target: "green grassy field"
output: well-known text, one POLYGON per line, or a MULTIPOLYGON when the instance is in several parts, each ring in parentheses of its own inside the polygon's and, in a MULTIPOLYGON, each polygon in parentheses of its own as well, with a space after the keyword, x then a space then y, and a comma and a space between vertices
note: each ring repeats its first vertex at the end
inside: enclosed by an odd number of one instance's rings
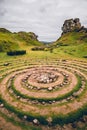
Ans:
MULTIPOLYGON (((21 130, 48 130, 48 126, 50 130, 57 130, 59 127, 63 129, 64 123, 68 129, 68 127, 69 122, 72 126, 74 122, 75 123, 78 130, 82 129, 83 130, 87 129, 87 122, 85 122, 86 118, 81 124, 83 123, 83 126, 82 126, 78 125, 78 123, 82 118, 85 114, 87 117, 87 103, 85 103, 87 98, 87 66, 87 58, 84 58, 84 56, 87 56, 87 40, 86 33, 82 32, 73 32, 65 34, 59 39, 55 42, 51 44, 48 45, 48 49, 46 45, 44 51, 32 51, 32 47, 33 48, 37 46, 43 47, 42 43, 35 39, 34 40, 33 34, 29 33, 24 33, 24 32, 19 35, 18 33, 0 32, 0 82, 1 84, 0 89, 1 87, 0 96, 0 105, 4 104, 4 107, 0 107, 0 117, 1 117, 8 123, 10 122, 11 127, 15 126, 16 128, 20 127, 21 130), (11 78, 11 76, 9 80, 8 76, 13 73, 25 70, 35 66, 38 68, 40 65, 40 67, 46 65, 50 67, 51 66, 57 67, 59 69, 64 69, 62 70, 65 74, 66 70, 70 72, 76 77, 77 83, 71 91, 61 95, 55 98, 45 99, 45 97, 39 98, 34 97, 34 100, 39 102, 39 104, 34 104, 33 101, 33 97, 29 97, 28 95, 21 94, 21 91, 16 90, 14 85, 13 86, 14 82, 15 78, 12 79, 10 85, 13 85, 10 91, 10 88, 8 88, 8 83, 7 81, 4 87, 2 83, 6 76, 7 77, 9 82, 11 78), (25 55, 15 56, 9 56, 7 55, 7 51, 11 51, 12 50, 26 50, 26 54, 25 55), (36 118, 39 120, 40 124, 38 125, 33 124, 33 119, 36 118), (21 97, 24 101, 24 99, 30 101, 28 103, 21 101, 17 97, 17 96, 21 97), (77 97, 73 97, 73 93, 74 94, 79 91, 81 91, 77 97), (52 118, 52 120, 51 125, 47 119, 52 118), (60 107, 60 110, 66 110, 66 111, 62 111, 63 113, 57 111, 58 108, 58 111, 60 107), (32 106, 32 111, 27 109, 30 106, 32 106), (75 102, 79 104, 74 107, 73 106, 75 102), (44 109, 46 109, 48 113, 43 113, 44 109), (26 117, 27 114, 27 119, 24 119, 24 115, 26 117), (53 49, 51 53, 50 48, 54 48, 53 49), (43 106, 43 102, 48 103, 44 105, 43 106), (26 110, 27 111, 23 111, 24 106, 26 110), (54 100, 55 104, 51 104, 54 100), (10 63, 7 66, 6 63, 10 63), (76 106, 76 110, 72 110, 75 108, 76 106), (70 111, 66 113, 67 110, 69 110, 70 111), (5 91, 5 93, 2 92, 5 91), (59 100, 59 105, 58 103, 59 100), (18 104, 15 103, 17 102, 18 104), (33 110, 35 109, 36 111, 33 110)), ((63 90, 63 88, 61 89, 54 89, 54 90, 50 92, 47 91, 47 94, 51 93, 52 94, 56 92, 57 91, 63 90)), ((27 91, 30 90, 29 91, 38 93, 38 90, 33 90, 27 89, 29 88, 24 87, 27 91)), ((72 83, 72 79, 70 76, 70 83, 72 83)), ((41 90, 42 94, 45 90, 41 90)), ((69 83, 68 85, 65 85, 68 87, 69 83)), ((6 127, 5 125, 4 128, 6 127)))
MULTIPOLYGON (((32 51, 31 49, 36 46, 43 46, 43 44, 36 39, 35 39, 36 37, 31 33, 24 33, 26 32, 16 33, 0 32, 0 57, 4 58, 9 59, 8 55, 7 57, 6 54, 6 52, 12 50, 25 50, 27 51, 27 55, 23 57, 34 58, 47 58, 45 57, 50 58, 78 58, 76 59, 80 58, 84 58, 82 57, 87 56, 87 40, 86 33, 82 32, 72 32, 65 34, 61 37, 55 42, 53 44, 49 44, 48 47, 47 51, 32 51), (51 53, 49 48, 53 48, 53 52, 51 53), (5 53, 3 53, 4 51, 5 53)), ((47 48, 47 46, 44 45, 45 48, 47 48)), ((13 58, 14 60, 14 57, 13 58)))

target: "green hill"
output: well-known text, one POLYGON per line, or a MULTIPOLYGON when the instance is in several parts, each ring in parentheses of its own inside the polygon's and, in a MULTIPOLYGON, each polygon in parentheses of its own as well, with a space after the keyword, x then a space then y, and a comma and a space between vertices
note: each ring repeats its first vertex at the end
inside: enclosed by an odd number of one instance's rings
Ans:
POLYGON ((4 28, 0 28, 0 32, 5 33, 12 33, 10 31, 4 28))
POLYGON ((73 31, 75 32, 70 32, 63 35, 54 43, 54 45, 57 51, 62 52, 60 53, 64 53, 64 55, 70 55, 76 57, 83 57, 87 56, 87 33, 83 32, 77 32, 73 31))
POLYGON ((19 49, 23 49, 24 47, 33 46, 39 46, 43 44, 37 40, 37 37, 34 33, 30 32, 28 33, 24 32, 12 33, 6 29, 2 28, 0 28, 0 52, 5 52, 11 50, 19 49))
POLYGON ((77 17, 76 19, 70 19, 65 21, 63 25, 62 30, 63 31, 61 37, 53 44, 56 49, 57 47, 57 51, 61 52, 62 53, 64 54, 62 55, 69 55, 75 57, 82 57, 80 58, 85 57, 87 57, 87 27, 86 29, 83 25, 82 27, 80 21, 77 17))

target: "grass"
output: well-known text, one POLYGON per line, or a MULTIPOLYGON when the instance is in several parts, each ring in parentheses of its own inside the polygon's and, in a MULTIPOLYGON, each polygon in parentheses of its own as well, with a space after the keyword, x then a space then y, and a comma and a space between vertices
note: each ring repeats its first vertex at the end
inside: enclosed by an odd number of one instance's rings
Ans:
POLYGON ((16 121, 15 120, 14 118, 6 116, 4 113, 0 112, 0 116, 1 116, 8 122, 10 122, 16 126, 23 128, 21 129, 24 130, 41 130, 41 128, 39 127, 27 125, 24 123, 16 121))
MULTIPOLYGON (((31 121, 35 118, 37 118, 40 122, 41 124, 46 125, 47 125, 47 123, 46 118, 43 117, 38 115, 34 115, 30 113, 26 112, 21 112, 23 111, 19 110, 16 108, 7 103, 3 98, 2 100, 2 96, 0 99, 1 101, 7 109, 13 112, 17 115, 19 116, 17 117, 23 118, 24 115, 27 115, 28 116, 27 120, 30 121, 31 121)), ((73 122, 73 120, 77 119, 78 116, 81 116, 82 110, 80 113, 78 112, 77 116, 76 113, 74 114, 72 120, 68 119, 72 116, 71 115, 70 113, 67 117, 67 115, 65 116, 63 115, 62 117, 62 113, 60 117, 60 115, 55 116, 57 117, 53 116, 53 122, 52 123, 53 125, 58 124, 63 125, 64 123, 68 123, 68 121, 73 122)), ((81 83, 80 80, 79 78, 79 82, 78 87, 81 83)), ((83 112, 87 113, 85 111, 85 110, 85 108, 83 112)))
POLYGON ((58 124, 62 125, 70 123, 72 123, 79 120, 83 115, 87 115, 87 104, 85 105, 81 108, 80 108, 76 111, 66 114, 68 115, 63 115, 62 113, 59 115, 54 116, 53 114, 53 120, 52 124, 55 125, 58 123, 58 124), (71 117, 72 117, 72 118, 71 119, 71 117))
POLYGON ((48 124, 46 120, 46 117, 41 116, 37 114, 38 115, 35 115, 29 112, 24 112, 14 107, 9 104, 3 99, 1 95, 0 96, 0 102, 4 104, 5 108, 10 111, 15 113, 20 119, 24 119, 23 118, 26 114, 27 118, 26 120, 32 122, 35 118, 38 119, 38 120, 41 124, 46 125, 48 124))
MULTIPOLYGON (((55 115, 52 116, 53 122, 52 120, 52 125, 56 125, 57 124, 62 125, 70 123, 74 123, 72 122, 77 121, 84 115, 87 115, 87 104, 86 104, 81 108, 80 108, 76 111, 69 113, 66 115, 62 115, 62 113, 58 115, 55 116, 55 115)), ((27 120, 31 121, 35 118, 35 114, 33 118, 33 115, 31 115, 28 113, 27 112, 25 113, 20 110, 17 110, 17 108, 14 108, 14 107, 10 105, 5 101, 1 98, 0 97, 0 102, 3 102, 6 108, 11 111, 17 114, 19 116, 17 117, 23 118, 24 115, 27 115, 28 116, 27 120)), ((46 125, 47 125, 47 123, 46 119, 40 116, 36 116, 36 117, 40 122, 41 124, 46 125)))
POLYGON ((62 45, 58 47, 58 51, 65 53, 65 55, 71 55, 71 57, 74 57, 81 58, 86 55, 87 55, 87 39, 86 41, 87 38, 83 38, 82 40, 80 39, 86 35, 85 33, 77 32, 71 32, 66 34, 65 34, 58 40, 54 43, 56 46, 61 43, 62 43, 62 45), (66 45, 67 44, 67 46, 63 46, 66 45))
POLYGON ((77 84, 72 91, 68 92, 68 93, 61 96, 59 96, 55 98, 44 98, 46 97, 42 98, 38 98, 30 97, 27 95, 22 94, 22 93, 15 89, 15 86, 12 84, 15 82, 12 82, 11 87, 13 91, 16 95, 26 99, 35 100, 39 101, 40 102, 44 102, 49 103, 49 101, 55 101, 53 100, 57 101, 60 101, 67 98, 73 94, 73 93, 78 91, 81 87, 81 79, 78 75, 77 77, 78 83, 77 84))
MULTIPOLYGON (((52 119, 53 117, 53 120, 52 125, 61 124, 59 125, 64 125, 65 123, 74 122, 76 119, 76 121, 81 117, 83 117, 81 116, 87 114, 86 112, 87 110, 87 106, 84 106, 84 107, 75 112, 73 112, 67 115, 61 115, 63 114, 59 115, 55 115, 57 116, 53 115, 52 119), (72 115, 72 119, 71 117, 72 115)), ((1 101, 4 103, 6 108, 11 111, 18 115, 18 117, 20 117, 22 119, 24 115, 28 115, 28 121, 32 121, 35 117, 39 120, 41 124, 46 125, 48 124, 48 121, 47 123, 46 118, 42 118, 42 116, 33 115, 30 113, 25 113, 20 110, 18 110, 10 105, 11 104, 7 104, 4 100, 3 101, 1 97, 1 101)), ((20 126, 25 130, 27 130, 29 127, 25 125, 24 126, 18 123, 19 127, 20 126)), ((20 59, 21 55, 20 57, 16 57, 17 59, 14 59, 14 60, 10 57, 9 56, 11 62, 12 59, 14 62, 13 64, 14 66, 15 61, 18 59, 20 59)), ((77 85, 77 87, 75 89, 79 87, 80 87, 81 82, 79 81, 81 81, 79 77, 78 76, 78 81, 79 85, 77 85)), ((15 122, 13 120, 12 118, 12 122, 15 122)), ((75 90, 76 91, 79 89, 75 90)), ((6 60, 8 60, 7 58, 6 60)), ((11 121, 10 119, 9 121, 11 121)))
MULTIPOLYGON (((16 70, 23 66, 28 66, 31 64, 39 64, 37 65, 44 64, 51 64, 51 63, 55 65, 58 62, 54 63, 52 62, 57 61, 62 59, 71 60, 71 61, 75 60, 80 61, 87 62, 87 59, 82 57, 87 56, 87 40, 86 36, 84 39, 85 33, 75 33, 77 32, 68 33, 64 35, 58 40, 54 43, 55 47, 52 53, 49 52, 51 51, 33 51, 30 49, 36 46, 40 46, 41 44, 41 43, 35 40, 33 40, 25 34, 26 35, 24 39, 17 34, 5 33, 0 32, 0 63, 1 67, 3 67, 1 72, 0 75, 4 73, 8 70, 16 70), (15 49, 21 50, 22 49, 27 51, 27 54, 23 56, 17 56, 11 57, 6 55, 6 51, 9 50, 14 50, 15 49), (6 67, 2 65, 7 62, 10 62, 12 66, 11 66, 6 67), (59 45, 57 44, 61 43, 63 44, 59 46, 59 45)), ((87 115, 87 104, 84 104, 84 106, 76 111, 68 113, 67 115, 63 115, 62 113, 58 114, 58 115, 51 113, 52 119, 53 117, 52 125, 54 125, 58 124, 62 125, 79 120, 83 115, 87 115)), ((40 121, 41 124, 45 125, 49 124, 48 123, 46 119, 49 118, 44 116, 44 117, 39 115, 38 112, 35 116, 33 113, 28 112, 24 112, 16 108, 9 104, 1 97, 0 98, 0 102, 2 102, 4 104, 5 108, 12 112, 13 112, 21 119, 23 119, 23 116, 26 115, 28 116, 27 120, 32 122, 33 119, 36 118, 40 121)), ((39 127, 37 128, 33 126, 29 126, 21 122, 18 122, 13 118, 8 117, 7 115, 0 112, 0 116, 4 117, 7 121, 12 122, 14 125, 19 126, 24 130, 37 130, 41 129, 39 127)), ((77 77, 78 81, 78 83, 74 89, 69 93, 60 97, 58 97, 55 99, 50 99, 51 100, 57 100, 55 101, 61 100, 68 97, 72 95, 72 93, 77 91, 80 89, 81 85, 81 81, 80 77, 77 77)), ((31 100, 37 100, 35 99, 37 98, 30 97, 26 95, 24 95, 17 91, 16 90, 12 84, 12 88, 17 95, 19 96, 19 95, 24 98, 28 98, 31 100)), ((76 100, 80 101, 81 96, 84 96, 87 86, 87 84, 86 83, 86 87, 83 92, 83 93, 76 98, 76 100)), ((49 102, 49 99, 44 99, 37 99, 40 102, 45 101, 45 102, 49 102)), ((50 110, 50 107, 49 106, 45 106, 48 107, 50 110)))
MULTIPOLYGON (((50 51, 33 51, 30 49, 36 46, 39 46, 44 45, 38 41, 37 40, 32 38, 33 34, 31 33, 27 33, 23 32, 19 34, 20 33, 14 33, 16 34, 10 33, 6 33, 0 32, 0 47, 1 51, 0 52, 12 50, 25 50, 27 51, 27 55, 24 57, 28 58, 27 57, 36 59, 40 58, 43 59, 45 58, 46 60, 46 57, 51 59, 56 58, 64 58, 62 59, 66 58, 70 59, 75 58, 79 59, 80 58, 85 59, 84 56, 87 56, 87 42, 86 33, 76 32, 72 32, 65 34, 58 40, 51 45, 51 47, 53 46, 54 50, 53 48, 53 53, 50 53, 50 51), (67 46, 63 46, 65 45, 67 44, 67 46), (61 42, 62 44, 62 45, 60 44, 61 42)), ((10 59, 8 55, 7 57, 5 53, 0 53, 0 59, 2 56, 5 60, 6 57, 8 60, 10 59)), ((15 58, 17 58, 16 56, 15 58)))
POLYGON ((27 34, 29 33, 22 34, 22 36, 18 36, 20 35, 17 33, 16 34, 10 33, 6 33, 0 32, 0 52, 6 52, 12 50, 19 50, 24 48, 24 47, 28 48, 27 47, 29 48, 29 46, 38 46, 42 45, 37 39, 33 39, 33 37, 31 37, 33 35, 31 33, 31 36, 29 35, 27 34), (24 39, 22 37, 23 35, 24 39))
POLYGON ((27 46, 23 45, 22 44, 21 49, 26 50, 27 54, 24 56, 17 56, 11 57, 6 55, 6 53, 0 53, 0 60, 5 61, 10 60, 14 61, 16 59, 22 59, 20 58, 24 59, 27 58, 25 59, 29 58, 27 59, 32 59, 36 61, 37 59, 41 59, 45 60, 43 59, 47 60, 47 64, 48 63, 50 62, 48 60, 61 58, 62 59, 75 59, 79 60, 83 59, 81 60, 87 60, 84 58, 83 57, 87 55, 87 44, 81 44, 77 46, 73 45, 67 46, 61 46, 57 48, 54 49, 52 54, 51 52, 50 54, 50 51, 32 51, 31 48, 35 46, 27 46))

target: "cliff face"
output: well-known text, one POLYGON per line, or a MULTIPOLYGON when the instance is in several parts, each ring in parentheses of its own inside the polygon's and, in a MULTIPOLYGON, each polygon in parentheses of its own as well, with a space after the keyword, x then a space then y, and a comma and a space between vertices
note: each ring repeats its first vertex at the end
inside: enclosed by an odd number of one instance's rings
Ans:
POLYGON ((73 19, 65 20, 65 21, 62 28, 63 34, 66 33, 71 32, 75 30, 80 30, 82 28, 79 18, 77 18, 73 19))

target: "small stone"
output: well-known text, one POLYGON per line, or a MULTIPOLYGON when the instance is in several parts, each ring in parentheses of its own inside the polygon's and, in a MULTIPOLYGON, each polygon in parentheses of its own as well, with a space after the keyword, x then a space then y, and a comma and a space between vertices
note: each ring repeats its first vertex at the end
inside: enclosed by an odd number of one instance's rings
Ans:
POLYGON ((85 85, 85 81, 82 81, 82 85, 85 85))
POLYGON ((54 104, 56 101, 53 101, 54 104))
POLYGON ((72 99, 69 97, 68 96, 67 101, 70 101, 72 99))
POLYGON ((10 64, 8 63, 4 63, 4 66, 8 66, 10 64))
POLYGON ((30 85, 26 84, 26 88, 27 87, 30 85))
POLYGON ((26 79, 28 78, 24 78, 24 81, 28 80, 26 79))
POLYGON ((33 86, 31 86, 30 89, 33 89, 33 86))
POLYGON ((63 85, 66 85, 65 81, 64 83, 63 81, 63 85))
POLYGON ((50 79, 50 83, 54 80, 50 79))
POLYGON ((17 96, 17 99, 20 99, 20 96, 17 96))
POLYGON ((43 100, 42 104, 45 105, 45 102, 43 100))
POLYGON ((33 122, 35 125, 39 125, 39 121, 36 119, 34 119, 33 122))
POLYGON ((52 118, 50 116, 47 120, 50 125, 52 122, 52 118))
POLYGON ((54 78, 53 80, 55 83, 56 79, 56 78, 54 78))
POLYGON ((29 76, 26 76, 26 78, 27 80, 29 76))
POLYGON ((52 101, 49 101, 49 104, 52 104, 52 101))
POLYGON ((0 104, 0 107, 4 107, 4 104, 0 104))
POLYGON ((36 88, 39 90, 42 88, 38 87, 36 88))
POLYGON ((2 77, 1 75, 0 79, 4 78, 2 77))
POLYGON ((38 101, 34 101, 31 103, 35 104, 38 104, 38 101))
POLYGON ((28 116, 24 115, 24 119, 27 119, 27 117, 28 116))
POLYGON ((79 95, 77 93, 73 93, 72 95, 73 97, 77 97, 79 95))
POLYGON ((50 83, 50 80, 47 80, 47 83, 50 83))
POLYGON ((10 78, 14 79, 15 77, 15 75, 14 75, 10 78))
POLYGON ((6 88, 10 89, 11 88, 10 84, 6 86, 8 87, 6 88))
POLYGON ((65 72, 64 74, 63 72, 63 76, 66 76, 65 72))
POLYGON ((13 90, 11 89, 9 89, 9 91, 12 95, 13 94, 13 90))
POLYGON ((60 84, 60 87, 63 87, 63 84, 60 84))
POLYGON ((28 86, 29 90, 31 87, 29 84, 28 86))
POLYGON ((51 91, 54 89, 51 87, 49 87, 48 90, 51 91))
POLYGON ((69 77, 69 75, 64 75, 67 77, 69 77))

